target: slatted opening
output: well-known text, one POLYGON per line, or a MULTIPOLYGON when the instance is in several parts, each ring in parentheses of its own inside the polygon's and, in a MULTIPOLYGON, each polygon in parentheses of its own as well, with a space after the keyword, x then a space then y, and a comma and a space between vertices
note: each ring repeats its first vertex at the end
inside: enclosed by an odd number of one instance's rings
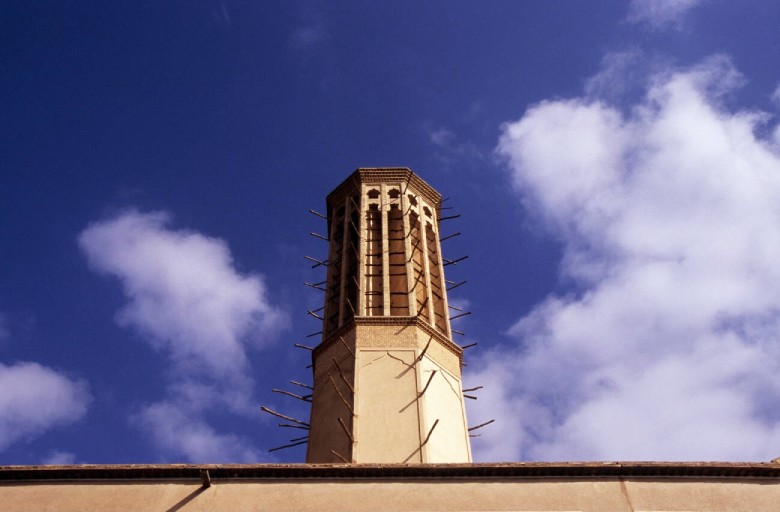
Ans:
POLYGON ((382 237, 382 217, 378 205, 370 205, 366 213, 366 249, 365 278, 366 288, 364 294, 367 316, 381 316, 383 312, 383 290, 382 286, 383 270, 382 237))
POLYGON ((409 216, 410 228, 411 254, 410 260, 412 264, 413 282, 413 297, 416 302, 417 314, 427 321, 430 321, 427 300, 428 294, 424 271, 424 256, 422 248, 422 244, 421 225, 419 217, 415 212, 411 212, 409 216))
POLYGON ((405 241, 403 221, 403 215, 398 204, 392 204, 388 213, 389 271, 390 305, 390 314, 397 316, 409 315, 409 301, 407 271, 407 263, 405 249, 405 241))
POLYGON ((447 331, 446 309, 444 301, 443 282, 443 276, 439 261, 439 255, 437 250, 438 244, 437 236, 431 224, 427 223, 426 233, 429 263, 431 293, 433 302, 434 318, 434 324, 437 330, 446 335, 447 331))
POLYGON ((359 198, 353 197, 351 201, 352 207, 347 224, 347 239, 344 245, 345 256, 346 260, 344 282, 344 287, 345 297, 344 302, 343 321, 348 322, 356 315, 357 301, 359 289, 357 280, 359 267, 359 251, 360 215, 358 207, 359 198))
POLYGON ((332 210, 331 215, 331 231, 330 236, 331 242, 327 273, 326 304, 326 318, 324 328, 324 332, 326 335, 336 330, 339 326, 340 302, 340 292, 341 284, 344 231, 344 221, 345 207, 341 206, 332 210))

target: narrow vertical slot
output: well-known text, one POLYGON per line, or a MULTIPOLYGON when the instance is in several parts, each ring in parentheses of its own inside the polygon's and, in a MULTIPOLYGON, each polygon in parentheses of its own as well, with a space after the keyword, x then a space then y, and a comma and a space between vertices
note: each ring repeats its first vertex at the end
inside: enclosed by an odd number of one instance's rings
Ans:
POLYGON ((439 261, 439 254, 438 249, 439 245, 438 238, 431 224, 427 222, 426 229, 426 234, 428 251, 431 291, 433 303, 434 317, 434 326, 442 333, 447 335, 447 324, 446 311, 444 299, 443 280, 442 272, 439 261))
POLYGON ((407 259, 405 251, 405 240, 403 224, 403 215, 398 204, 392 204, 388 213, 389 262, 390 314, 394 316, 409 316, 409 300, 407 274, 407 259))
MULTIPOLYGON (((356 206, 354 206, 351 211, 347 225, 347 240, 345 246, 346 257, 344 290, 345 296, 344 312, 343 317, 345 322, 349 321, 355 316, 357 305, 358 284, 357 280, 359 264, 359 232, 360 214, 356 206)), ((358 204, 359 198, 356 197, 351 200, 353 205, 358 204)))
POLYGON ((366 314, 370 316, 381 316, 383 312, 382 264, 382 217, 378 205, 373 204, 366 210, 366 237, 366 241, 365 290, 366 314))
POLYGON ((417 308, 417 315, 430 322, 427 304, 427 289, 424 266, 424 257, 422 247, 422 242, 420 228, 421 226, 419 217, 417 213, 411 211, 409 220, 410 224, 411 251, 412 253, 410 258, 413 277, 413 293, 417 308))
POLYGON ((339 309, 341 283, 343 242, 344 240, 344 216, 345 210, 344 205, 333 209, 331 213, 330 246, 330 254, 328 259, 326 297, 326 306, 324 331, 324 335, 328 335, 338 328, 340 308, 339 309))

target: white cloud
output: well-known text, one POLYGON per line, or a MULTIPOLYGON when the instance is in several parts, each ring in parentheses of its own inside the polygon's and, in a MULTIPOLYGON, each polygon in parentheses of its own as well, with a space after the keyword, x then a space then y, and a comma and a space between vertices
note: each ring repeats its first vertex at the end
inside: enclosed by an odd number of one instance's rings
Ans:
POLYGON ((629 85, 641 71, 642 55, 637 49, 616 52, 609 52, 602 59, 600 71, 588 79, 585 85, 586 96, 596 97, 617 98, 624 94, 629 85))
POLYGON ((777 105, 780 106, 780 84, 778 84, 775 89, 770 96, 771 100, 777 105))
POLYGON ((272 333, 284 324, 284 315, 268 302, 262 277, 255 275, 244 276, 235 271, 229 250, 223 241, 193 232, 168 228, 169 216, 163 212, 145 213, 130 211, 112 219, 93 224, 80 234, 79 243, 93 268, 99 272, 114 275, 121 280, 129 302, 118 314, 117 321, 122 325, 137 328, 157 349, 167 352, 182 373, 203 372, 221 379, 245 371, 247 363, 245 349, 248 344, 263 345, 271 341, 263 333, 272 333))
POLYGON ((654 76, 643 100, 622 111, 590 97, 544 102, 530 108, 520 120, 504 126, 497 152, 507 158, 513 181, 528 208, 565 246, 560 272, 580 288, 573 295, 551 296, 509 330, 518 342, 514 348, 488 354, 471 381, 488 385, 476 405, 477 416, 500 415, 499 426, 475 443, 479 459, 511 459, 768 460, 778 455, 780 440, 780 284, 780 155, 770 141, 756 138, 756 127, 767 118, 758 112, 730 111, 721 105, 723 95, 741 79, 723 58, 714 58, 693 68, 654 76))
POLYGON ((249 451, 236 444, 237 438, 214 432, 203 419, 207 404, 210 409, 221 408, 230 413, 246 415, 250 408, 253 380, 250 375, 247 350, 269 344, 287 321, 286 315, 270 303, 262 277, 257 275, 242 275, 235 270, 230 252, 224 241, 189 231, 171 229, 169 216, 163 212, 145 213, 130 210, 114 218, 92 224, 79 235, 79 244, 95 271, 120 278, 128 302, 117 315, 119 325, 136 328, 150 344, 169 358, 173 369, 166 399, 143 408, 139 415, 138 425, 151 430, 152 436, 164 449, 193 461, 209 461, 224 460, 232 454, 249 451), (171 414, 167 419, 160 415, 161 409, 171 414))
POLYGON ((702 2, 702 0, 632 0, 629 5, 628 14, 628 21, 636 23, 645 22, 655 27, 659 27, 667 25, 679 23, 687 12, 702 2))
POLYGON ((0 364, 0 451, 14 443, 34 438, 53 428, 68 425, 81 419, 86 413, 92 399, 86 383, 80 380, 73 380, 51 369, 32 362, 20 362, 10 366, 0 364))
POLYGON ((200 417, 200 411, 189 411, 178 402, 167 401, 154 404, 143 409, 136 419, 141 426, 152 434, 156 443, 175 453, 185 454, 192 461, 215 463, 223 462, 242 463, 256 463, 263 457, 258 450, 252 447, 250 441, 231 434, 221 434, 211 427, 200 417))
POLYGON ((434 145, 438 146, 442 146, 446 147, 452 144, 455 138, 455 134, 450 130, 444 127, 440 127, 430 133, 430 140, 434 145))
POLYGON ((72 453, 55 450, 49 453, 41 462, 41 464, 46 465, 70 465, 76 463, 76 456, 72 453))
POLYGON ((485 153, 474 143, 470 141, 461 141, 455 132, 443 126, 434 129, 426 124, 423 128, 430 143, 437 148, 435 155, 436 159, 448 166, 458 163, 469 162, 482 161, 487 159, 485 153))

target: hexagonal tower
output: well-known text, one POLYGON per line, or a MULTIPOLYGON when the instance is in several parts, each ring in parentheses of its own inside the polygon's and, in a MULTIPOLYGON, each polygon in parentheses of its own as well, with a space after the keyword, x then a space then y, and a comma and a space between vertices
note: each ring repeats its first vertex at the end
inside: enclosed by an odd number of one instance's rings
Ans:
POLYGON ((471 456, 461 381, 462 349, 452 341, 439 237, 441 195, 407 168, 359 168, 327 197, 329 251, 322 342, 312 351, 314 379, 307 463, 418 463, 471 462, 471 456))

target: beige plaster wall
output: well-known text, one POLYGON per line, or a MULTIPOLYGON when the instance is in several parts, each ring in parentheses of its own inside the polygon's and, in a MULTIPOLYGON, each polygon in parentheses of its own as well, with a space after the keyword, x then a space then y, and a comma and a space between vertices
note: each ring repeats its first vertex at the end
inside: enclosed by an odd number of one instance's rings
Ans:
POLYGON ((422 409, 423 427, 423 439, 430 433, 430 437, 424 448, 428 460, 444 463, 459 463, 471 461, 469 441, 460 379, 432 360, 428 356, 424 356, 418 364, 420 373, 421 386, 425 386, 430 378, 430 383, 425 393, 419 400, 422 409))
MULTIPOLYGON (((315 365, 314 382, 316 391, 314 394, 309 421, 311 425, 307 450, 307 462, 313 463, 344 462, 335 452, 348 461, 352 462, 352 442, 344 427, 351 433, 353 429, 353 394, 349 387, 354 385, 354 361, 350 352, 354 347, 349 348, 340 342, 333 344, 320 353, 315 365), (339 422, 339 417, 344 425, 339 422), (334 361, 338 361, 338 367, 334 361)), ((348 335, 344 337, 346 343, 351 343, 352 339, 348 335)))
POLYGON ((210 488, 202 489, 199 483, 130 482, 92 483, 0 484, 0 508, 4 511, 80 511, 84 510, 213 511, 272 511, 286 510, 309 511, 347 510, 352 511, 579 511, 585 512, 640 511, 777 512, 780 501, 780 487, 776 480, 663 480, 659 481, 606 479, 564 480, 482 480, 462 479, 440 480, 301 480, 234 481, 215 481, 210 488))
POLYGON ((414 350, 363 350, 358 351, 356 380, 355 461, 363 463, 372 463, 403 462, 408 463, 421 462, 418 407, 416 403, 417 383, 413 364, 416 354, 414 350))
POLYGON ((373 463, 467 462, 471 460, 460 379, 459 357, 434 337, 415 325, 358 325, 316 349, 314 356, 314 394, 311 412, 309 441, 306 460, 310 463, 338 463, 342 462, 373 463), (420 395, 434 369, 437 373, 424 394, 420 395), (433 433, 427 443, 422 443, 429 432, 433 433), (437 419, 436 429, 430 431, 437 419))

